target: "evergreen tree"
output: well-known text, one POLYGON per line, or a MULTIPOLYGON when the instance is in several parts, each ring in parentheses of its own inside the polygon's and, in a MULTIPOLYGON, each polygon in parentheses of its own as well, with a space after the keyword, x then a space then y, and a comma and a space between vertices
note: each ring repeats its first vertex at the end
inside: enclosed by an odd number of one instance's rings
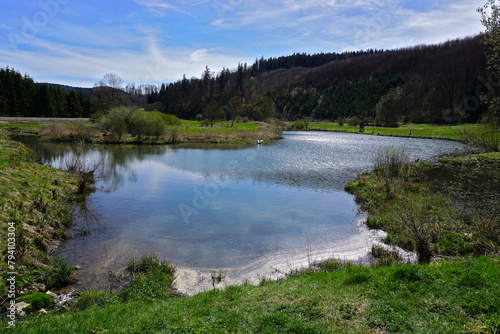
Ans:
POLYGON ((52 95, 54 100, 55 106, 55 116, 58 117, 67 118, 65 117, 70 117, 70 114, 68 113, 66 101, 66 96, 62 91, 60 87, 56 88, 58 89, 52 89, 52 95))
POLYGON ((56 110, 56 104, 50 90, 48 84, 43 84, 39 86, 35 101, 36 107, 35 111, 36 111, 37 116, 44 117, 54 117, 56 110))
POLYGON ((67 107, 68 113, 70 117, 81 117, 84 113, 83 107, 81 102, 80 97, 76 91, 77 90, 72 90, 68 96, 67 97, 67 107))

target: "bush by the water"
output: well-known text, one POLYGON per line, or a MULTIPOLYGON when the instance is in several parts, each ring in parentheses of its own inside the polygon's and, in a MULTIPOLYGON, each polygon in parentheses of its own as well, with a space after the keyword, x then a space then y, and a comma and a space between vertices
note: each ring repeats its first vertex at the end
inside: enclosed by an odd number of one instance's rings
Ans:
POLYGON ((164 298, 172 295, 173 293, 172 285, 174 278, 175 267, 168 263, 160 260, 155 254, 145 254, 138 260, 130 260, 127 269, 127 271, 133 275, 133 281, 127 286, 123 292, 123 296, 124 300, 135 300, 158 299, 164 298))
POLYGON ((178 125, 182 123, 175 115, 169 115, 156 111, 145 111, 129 107, 119 107, 110 110, 106 113, 100 116, 97 121, 100 129, 105 133, 110 132, 117 136, 118 140, 120 140, 124 134, 128 133, 137 138, 140 139, 144 137, 153 137, 157 139, 161 137, 165 132, 165 126, 170 125, 178 125))
POLYGON ((500 128, 497 124, 491 123, 485 124, 480 124, 476 126, 471 126, 464 129, 458 131, 459 136, 461 140, 472 145, 482 147, 489 151, 497 152, 500 151, 500 128))
MULTIPOLYGON (((408 156, 401 151, 390 150, 380 152, 375 162, 377 168, 374 172, 360 175, 357 180, 349 184, 346 189, 356 195, 356 199, 369 214, 367 225, 372 228, 382 229, 388 233, 384 243, 398 246, 410 251, 416 251, 420 263, 427 263, 435 256, 448 256, 492 254, 498 254, 499 248, 498 190, 493 186, 498 183, 498 175, 491 171, 491 167, 464 168, 450 164, 452 179, 446 182, 434 176, 428 164, 409 162, 408 156)), ((380 255, 380 250, 375 249, 374 255, 380 255)))

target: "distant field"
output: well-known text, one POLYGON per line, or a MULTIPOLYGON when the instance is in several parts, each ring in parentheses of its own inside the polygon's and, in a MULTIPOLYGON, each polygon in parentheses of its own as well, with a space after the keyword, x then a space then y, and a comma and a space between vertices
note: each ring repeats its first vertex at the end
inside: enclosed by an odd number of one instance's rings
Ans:
POLYGON ((84 123, 89 122, 89 118, 52 118, 30 117, 0 117, 0 128, 23 129, 28 129, 32 130, 37 129, 44 125, 57 124, 68 126, 75 126, 76 123, 84 123))
MULTIPOLYGON (((476 127, 476 124, 448 125, 416 124, 409 123, 396 128, 371 127, 373 126, 365 127, 364 133, 367 134, 400 136, 409 137, 432 138, 437 138, 457 140, 459 136, 459 130, 462 130, 466 128, 476 127)), ((349 126, 347 125, 341 126, 336 123, 316 122, 309 123, 309 129, 316 130, 346 132, 359 133, 359 126, 349 126)))
POLYGON ((168 130, 174 129, 178 129, 179 132, 194 133, 227 133, 247 131, 250 132, 255 132, 259 130, 260 126, 254 123, 234 123, 234 126, 232 128, 230 122, 216 122, 213 127, 209 126, 205 127, 200 126, 200 122, 196 121, 182 120, 182 125, 168 126, 167 127, 168 130))
POLYGON ((88 118, 54 118, 34 117, 0 117, 0 122, 4 121, 17 123, 28 122, 76 122, 87 121, 90 119, 88 118))
MULTIPOLYGON (((396 128, 389 128, 369 126, 365 127, 364 134, 368 134, 394 136, 424 138, 429 138, 459 140, 459 131, 480 126, 476 124, 449 125, 415 124, 409 123, 396 128)), ((201 126, 200 121, 182 120, 181 125, 167 126, 166 131, 176 130, 178 134, 188 135, 198 135, 205 134, 212 137, 217 134, 225 136, 232 134, 238 134, 238 136, 258 132, 265 123, 235 123, 231 128, 231 122, 216 122, 213 127, 209 126, 201 126)), ((93 128, 94 124, 89 122, 89 118, 52 118, 0 117, 0 128, 6 128, 17 129, 32 132, 37 130, 44 125, 57 124, 61 125, 70 130, 74 130, 77 128, 93 128)), ((340 132, 359 133, 359 126, 351 126, 347 125, 341 126, 336 123, 328 122, 312 122, 308 125, 309 130, 340 132)))
MULTIPOLYGON (((182 120, 180 125, 166 125, 164 135, 157 139, 152 140, 143 138, 138 142, 147 143, 164 144, 174 142, 200 142, 211 143, 248 144, 254 143, 258 140, 262 140, 265 142, 282 138, 280 132, 271 125, 262 122, 242 123, 234 123, 233 127, 229 121, 217 122, 210 126, 202 126, 200 121, 182 120)), ((110 137, 104 137, 101 131, 87 118, 72 119, 64 118, 28 118, 2 117, 0 120, 0 128, 9 129, 15 132, 22 133, 42 133, 45 139, 57 141, 70 141, 76 136, 85 136, 86 140, 94 142, 110 142, 110 137)), ((120 142, 125 143, 138 143, 137 139, 129 135, 124 135, 120 142)), ((111 141, 117 144, 117 139, 111 141)))
MULTIPOLYGON (((365 127, 364 134, 386 135, 412 137, 438 138, 453 139, 457 139, 459 130, 476 126, 475 124, 451 125, 412 124, 406 124, 396 128, 371 127, 373 126, 365 127)), ((309 124, 309 129, 316 130, 334 131, 345 132, 359 133, 359 126, 349 126, 347 125, 341 126, 336 123, 315 122, 309 124)))

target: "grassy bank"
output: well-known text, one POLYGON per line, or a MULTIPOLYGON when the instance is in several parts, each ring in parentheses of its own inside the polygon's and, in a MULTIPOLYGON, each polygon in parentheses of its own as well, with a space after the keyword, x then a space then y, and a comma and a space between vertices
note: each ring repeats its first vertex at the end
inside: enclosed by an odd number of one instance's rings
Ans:
POLYGON ((77 178, 71 174, 38 164, 34 152, 18 142, 8 140, 7 134, 5 130, 0 129, 0 248, 3 259, 0 263, 0 270, 2 279, 0 283, 0 295, 5 296, 6 292, 5 281, 7 269, 8 258, 7 245, 8 230, 9 226, 15 226, 15 270, 20 274, 16 281, 18 292, 50 288, 59 284, 62 278, 59 272, 60 266, 53 266, 53 260, 49 254, 64 240, 67 229, 71 223, 70 205, 75 199, 74 195, 77 190, 77 178))
MULTIPOLYGON (((395 128, 389 128, 370 126, 365 127, 363 134, 368 134, 392 136, 406 137, 423 138, 443 139, 454 140, 460 140, 460 132, 466 129, 477 128, 478 124, 448 125, 422 124, 405 124, 395 128)), ((325 122, 312 122, 308 125, 308 129, 313 130, 338 132, 359 133, 359 126, 353 126, 345 125, 341 126, 337 123, 325 122)))
POLYGON ((360 175, 357 180, 347 185, 346 190, 356 195, 356 200, 369 215, 367 223, 369 227, 383 230, 388 233, 385 242, 419 253, 419 262, 429 262, 433 257, 448 256, 491 254, 500 254, 500 203, 498 199, 500 190, 500 172, 498 161, 498 153, 488 153, 443 160, 444 166, 434 166, 426 162, 416 163, 409 162, 402 151, 382 152, 376 162, 377 169, 372 172, 360 175))
POLYGON ((201 122, 184 120, 178 125, 166 125, 162 134, 157 137, 145 137, 139 138, 126 133, 119 137, 112 133, 107 133, 100 130, 97 125, 85 119, 72 120, 68 119, 28 119, 4 118, 0 123, 0 127, 18 133, 25 133, 40 134, 43 140, 65 142, 80 141, 98 143, 150 144, 193 143, 252 144, 260 140, 265 143, 282 138, 279 126, 262 122, 242 123, 236 123, 232 126, 227 122, 217 122, 210 126, 201 126, 201 122))
MULTIPOLYGON (((54 119, 20 118, 1 118, 0 123, 0 128, 5 128, 16 132, 33 133, 41 133, 49 140, 71 141, 78 138, 93 142, 168 144, 173 142, 184 143, 192 142, 199 143, 251 144, 259 140, 266 142, 282 138, 279 126, 261 122, 236 123, 232 127, 230 122, 216 122, 213 126, 203 126, 197 121, 182 120, 180 125, 170 125, 165 127, 165 132, 158 138, 144 138, 140 139, 127 135, 119 139, 113 136, 105 136, 97 129, 95 124, 86 119, 54 119)), ((427 124, 405 124, 395 128, 390 128, 367 126, 362 134, 420 138, 445 139, 450 140, 465 141, 463 131, 473 131, 481 129, 482 125, 478 124, 445 125, 427 124)), ((332 122, 310 122, 307 130, 355 133, 359 133, 359 126, 340 125, 332 122)), ((292 123, 287 123, 286 126, 292 128, 292 123)))
MULTIPOLYGON (((175 297, 148 290, 146 284, 139 284, 127 291, 137 298, 124 299, 125 294, 119 295, 107 292, 85 293, 74 307, 44 316, 32 316, 18 322, 13 329, 2 328, 0 332, 19 333, 243 333, 481 333, 494 333, 500 331, 500 266, 498 257, 479 257, 452 261, 441 260, 430 265, 408 265, 373 267, 361 267, 331 261, 316 272, 300 273, 288 279, 275 282, 262 282, 260 286, 233 286, 221 291, 215 290, 188 297, 175 297)), ((157 287, 159 282, 165 282, 165 275, 149 277, 151 287, 157 287)))

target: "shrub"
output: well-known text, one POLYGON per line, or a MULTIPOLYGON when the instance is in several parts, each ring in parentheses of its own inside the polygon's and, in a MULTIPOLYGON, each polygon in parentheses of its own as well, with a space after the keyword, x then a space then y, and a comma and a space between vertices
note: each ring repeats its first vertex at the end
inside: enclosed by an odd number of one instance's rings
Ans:
POLYGON ((236 123, 249 123, 250 121, 250 119, 249 118, 245 116, 246 117, 237 116, 236 119, 236 123))
POLYGON ((292 125, 293 128, 298 130, 302 130, 306 128, 305 124, 303 120, 297 120, 293 122, 292 125))
MULTIPOLYGON (((400 243, 411 242, 413 248, 417 254, 419 263, 429 263, 435 251, 434 242, 439 236, 446 226, 456 226, 458 229, 458 223, 453 214, 449 209, 449 205, 440 195, 427 192, 426 193, 412 194, 406 195, 398 199, 394 204, 392 211, 388 213, 388 218, 392 223, 394 228, 398 230, 398 234, 401 238, 400 243)), ((406 248, 410 245, 400 245, 406 248)))
POLYGON ((182 123, 180 119, 177 116, 169 114, 162 114, 164 115, 163 118, 166 125, 181 125, 182 123))
POLYGON ((376 259, 376 264, 381 265, 393 265, 401 262, 401 258, 398 252, 396 251, 392 251, 388 250, 381 246, 375 245, 373 246, 372 247, 371 252, 372 256, 376 259))
POLYGON ((383 150, 379 151, 375 159, 375 168, 378 174, 383 176, 387 178, 400 177, 406 179, 409 175, 410 170, 409 161, 409 156, 404 150, 390 149, 388 150, 383 150))
POLYGON ((72 282, 73 280, 74 267, 68 262, 62 258, 56 258, 54 261, 54 265, 52 271, 48 272, 46 276, 46 284, 48 288, 62 287, 72 282))
POLYGON ((115 108, 111 110, 100 118, 98 120, 98 126, 102 131, 106 132, 110 131, 117 135, 119 140, 121 140, 122 135, 127 132, 128 125, 127 122, 129 118, 131 113, 133 113, 133 109, 129 108, 121 107, 119 108, 115 108))
POLYGON ((347 121, 348 125, 351 126, 356 126, 360 124, 360 120, 355 116, 350 118, 347 121))
POLYGON ((118 107, 110 110, 99 118, 98 123, 101 130, 105 132, 110 131, 117 135, 119 140, 121 140, 122 135, 128 132, 139 139, 142 137, 154 137, 157 139, 164 134, 165 129, 165 125, 178 125, 182 123, 175 115, 169 115, 156 111, 144 111, 129 107, 118 107))
POLYGON ((126 270, 133 274, 146 273, 152 270, 157 270, 165 272, 171 274, 175 271, 175 267, 174 267, 167 262, 159 260, 156 254, 152 253, 144 254, 139 260, 130 259, 126 270))
POLYGON ((485 148, 488 150, 497 152, 500 151, 500 128, 493 124, 485 124, 475 127, 469 127, 458 131, 458 134, 462 141, 477 146, 485 148))
POLYGON ((127 286, 123 292, 123 296, 125 300, 130 300, 161 299, 169 297, 173 294, 173 290, 171 286, 174 278, 175 267, 163 261, 160 261, 155 254, 145 254, 138 261, 130 260, 127 269, 133 276, 133 279, 129 286, 127 286))
POLYGON ((69 132, 64 126, 57 124, 52 124, 48 125, 44 125, 40 128, 39 133, 42 137, 44 137, 48 138, 52 140, 59 140, 65 137, 69 134, 69 132))
POLYGON ((305 130, 308 130, 308 126, 310 122, 310 119, 308 117, 304 117, 302 120, 303 124, 304 124, 305 130))
POLYGON ((201 114, 197 114, 196 118, 194 119, 199 122, 200 122, 200 125, 203 126, 202 122, 203 120, 203 115, 201 114))
POLYGON ((134 108, 126 107, 117 107, 119 108, 114 108, 103 114, 97 119, 98 128, 105 133, 109 131, 117 135, 119 141, 123 135, 128 131, 133 118, 133 116, 136 111, 134 108))
POLYGON ((98 291, 91 291, 91 290, 83 293, 77 298, 76 303, 72 306, 77 310, 83 310, 92 307, 102 307, 108 304, 112 304, 119 303, 120 299, 117 293, 110 292, 102 290, 98 291))
POLYGON ((133 115, 131 122, 129 126, 129 130, 131 134, 139 139, 144 136, 145 137, 155 137, 158 139, 165 132, 165 127, 164 114, 157 112, 136 111, 133 115))
POLYGON ((344 119, 341 117, 340 116, 337 120, 337 122, 339 126, 343 126, 344 124, 344 119))

